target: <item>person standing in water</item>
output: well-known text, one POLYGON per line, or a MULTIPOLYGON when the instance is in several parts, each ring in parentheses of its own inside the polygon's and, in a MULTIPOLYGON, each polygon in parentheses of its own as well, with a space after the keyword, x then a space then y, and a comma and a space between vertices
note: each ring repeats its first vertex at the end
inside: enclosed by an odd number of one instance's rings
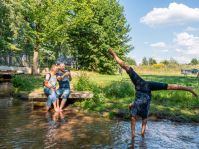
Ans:
POLYGON ((109 52, 118 64, 126 71, 129 76, 135 87, 135 91, 136 91, 135 95, 135 99, 134 103, 130 105, 131 122, 132 136, 132 140, 134 140, 135 132, 135 128, 136 120, 137 116, 140 116, 142 119, 142 124, 141 135, 144 137, 147 121, 148 114, 150 105, 151 97, 152 96, 151 93, 152 91, 163 90, 180 90, 187 91, 191 93, 195 96, 198 97, 198 95, 193 91, 192 87, 188 87, 175 84, 170 84, 162 83, 158 82, 146 81, 139 76, 134 70, 132 67, 124 63, 111 48, 109 48, 109 52))
MULTIPOLYGON (((65 65, 66 64, 62 63, 58 65, 58 71, 56 75, 57 75, 57 79, 59 83, 59 87, 56 93, 57 93, 57 98, 62 98, 61 105, 60 103, 59 111, 62 111, 64 106, 66 102, 68 97, 69 97, 70 93, 70 82, 72 79, 71 74, 69 70, 65 70, 65 65)), ((59 100, 57 100, 57 105, 59 105, 59 100)))
POLYGON ((58 111, 59 110, 56 103, 56 98, 57 100, 56 93, 56 86, 57 80, 56 75, 57 71, 57 67, 56 65, 52 65, 49 73, 46 74, 44 82, 44 92, 47 96, 48 98, 47 103, 47 107, 46 109, 48 112, 51 107, 52 102, 53 104, 55 112, 56 111, 58 111))

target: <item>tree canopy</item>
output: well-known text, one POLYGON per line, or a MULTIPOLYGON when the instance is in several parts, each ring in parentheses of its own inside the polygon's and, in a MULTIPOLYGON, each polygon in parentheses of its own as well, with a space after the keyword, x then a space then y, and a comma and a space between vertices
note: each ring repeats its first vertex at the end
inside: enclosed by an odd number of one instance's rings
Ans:
POLYGON ((116 68, 112 60, 107 53, 107 47, 113 47, 118 55, 124 58, 127 53, 132 49, 128 43, 130 39, 128 35, 130 28, 125 17, 123 8, 117 0, 71 0, 25 0, 0 0, 0 22, 1 20, 0 29, 0 49, 6 51, 20 51, 32 54, 33 56, 33 73, 38 74, 39 61, 45 61, 46 58, 55 61, 57 57, 61 54, 69 55, 75 58, 76 61, 80 68, 88 70, 92 70, 105 73, 112 73, 116 68))

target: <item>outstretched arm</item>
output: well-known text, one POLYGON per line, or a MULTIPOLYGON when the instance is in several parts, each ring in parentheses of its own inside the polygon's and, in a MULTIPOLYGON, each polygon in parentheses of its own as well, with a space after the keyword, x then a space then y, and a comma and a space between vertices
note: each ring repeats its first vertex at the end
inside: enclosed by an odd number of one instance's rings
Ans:
POLYGON ((124 63, 117 55, 112 49, 113 48, 109 48, 108 50, 109 52, 115 60, 121 67, 127 71, 129 70, 130 66, 124 63))
POLYGON ((197 93, 194 92, 192 87, 183 86, 175 84, 168 84, 167 90, 182 90, 191 92, 195 97, 198 97, 197 93))

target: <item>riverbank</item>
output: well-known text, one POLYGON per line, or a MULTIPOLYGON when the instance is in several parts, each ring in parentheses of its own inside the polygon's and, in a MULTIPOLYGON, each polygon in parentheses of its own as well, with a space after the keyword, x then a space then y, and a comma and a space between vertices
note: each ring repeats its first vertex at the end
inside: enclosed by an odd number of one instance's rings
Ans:
MULTIPOLYGON (((90 72, 76 72, 80 74, 74 77, 72 83, 74 87, 74 90, 81 91, 92 91, 94 94, 94 98, 91 100, 87 100, 80 102, 76 102, 73 106, 77 106, 87 111, 100 113, 102 116, 110 118, 117 118, 128 119, 130 118, 128 108, 128 104, 132 102, 134 98, 134 90, 132 85, 127 75, 126 74, 120 75, 104 75, 96 73, 90 72)), ((186 122, 194 122, 199 123, 199 100, 194 97, 188 92, 176 91, 157 91, 153 92, 153 96, 151 104, 150 113, 150 117, 154 119, 158 119, 163 118, 169 119, 173 121, 186 122)), ((37 90, 42 90, 42 84, 44 77, 42 76, 20 75, 22 76, 17 76, 12 79, 15 94, 31 92, 37 90)), ((147 80, 164 82, 169 83, 177 83, 182 85, 191 86, 194 88, 197 93, 199 93, 199 80, 192 76, 186 77, 182 76, 154 75, 142 75, 143 78, 147 80)))

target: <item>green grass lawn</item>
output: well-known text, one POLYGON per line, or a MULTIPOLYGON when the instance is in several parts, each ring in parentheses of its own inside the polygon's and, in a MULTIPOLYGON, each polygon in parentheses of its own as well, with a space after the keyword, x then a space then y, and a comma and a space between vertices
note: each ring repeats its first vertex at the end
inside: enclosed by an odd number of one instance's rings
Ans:
MULTIPOLYGON (((101 95, 94 100, 81 102, 76 104, 88 110, 100 112, 100 113, 107 112, 110 117, 114 116, 116 114, 121 111, 127 111, 129 103, 133 102, 134 98, 134 89, 132 84, 127 74, 119 75, 105 75, 94 73, 88 72, 86 75, 87 78, 89 78, 90 85, 91 91, 93 86, 100 88, 96 93, 101 95)), ((191 93, 182 91, 155 91, 151 93, 153 94, 151 103, 150 114, 165 118, 173 119, 181 121, 186 121, 199 122, 199 99, 194 98, 191 93)), ((177 75, 170 76, 166 75, 141 75, 145 80, 163 82, 173 84, 178 84, 188 86, 192 86, 197 93, 199 93, 199 79, 194 76, 185 77, 181 75, 177 76, 177 75)), ((73 81, 77 84, 79 78, 75 78, 73 81)), ((81 76, 85 78, 85 73, 81 76)), ((128 118, 128 115, 124 116, 128 118)))
MULTIPOLYGON (((88 90, 93 91, 95 95, 93 99, 85 101, 79 103, 75 103, 75 105, 80 106, 86 110, 93 111, 101 113, 105 113, 108 117, 113 117, 122 111, 126 113, 125 117, 129 119, 128 110, 128 104, 134 101, 134 88, 127 74, 123 73, 123 75, 105 75, 93 72, 74 72, 77 74, 81 74, 73 78, 72 83, 75 90, 88 90)), ((153 94, 151 103, 150 114, 165 118, 177 120, 183 120, 189 122, 199 122, 199 100, 192 96, 189 92, 179 91, 155 91, 151 94, 153 94)), ((199 93, 199 79, 193 76, 183 77, 185 76, 179 75, 180 76, 174 75, 168 76, 168 74, 164 75, 141 75, 145 80, 179 84, 181 85, 192 86, 197 93, 199 93)), ((20 75, 13 77, 12 81, 16 91, 18 92, 22 91, 26 92, 30 92, 36 89, 42 89, 42 85, 44 78, 43 76, 20 75)))

